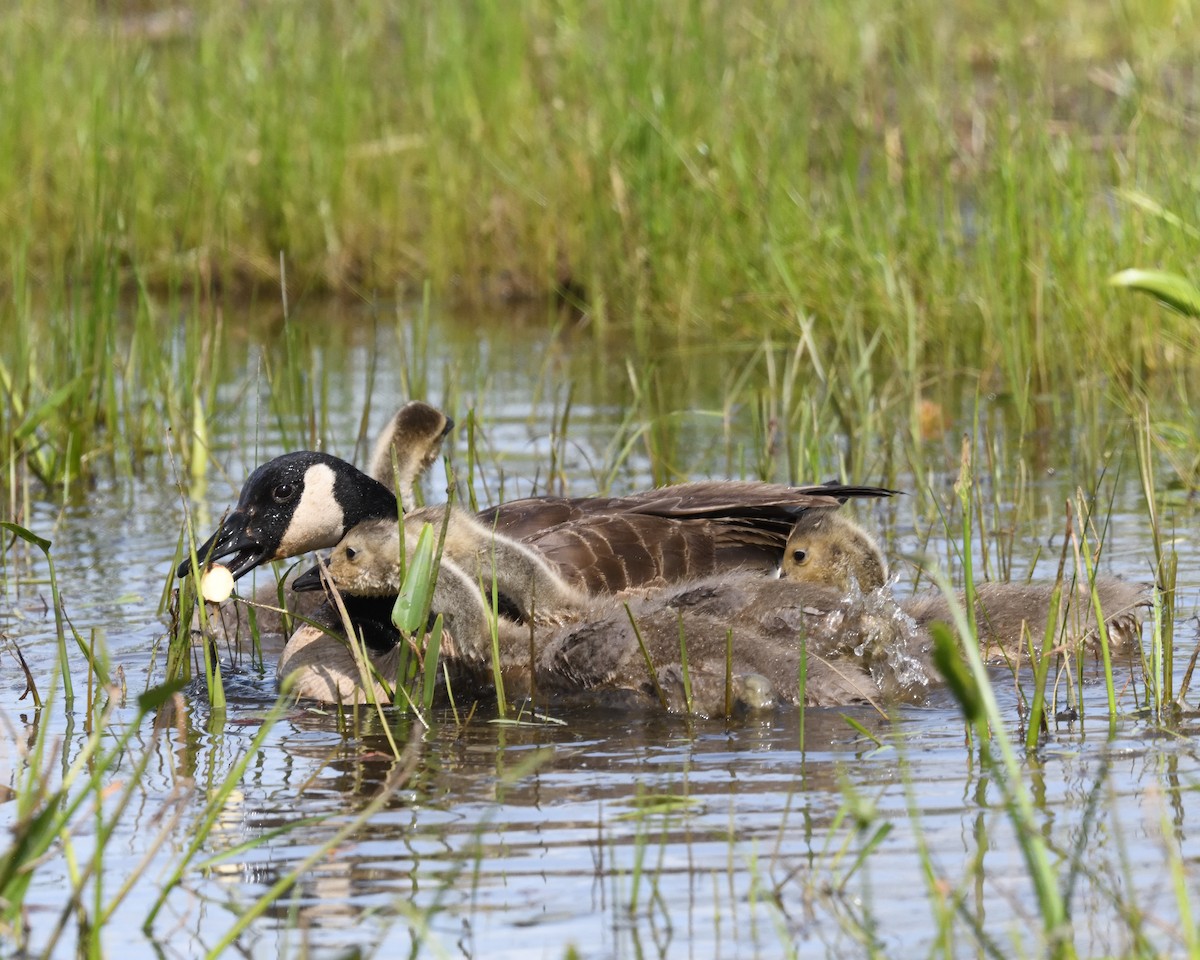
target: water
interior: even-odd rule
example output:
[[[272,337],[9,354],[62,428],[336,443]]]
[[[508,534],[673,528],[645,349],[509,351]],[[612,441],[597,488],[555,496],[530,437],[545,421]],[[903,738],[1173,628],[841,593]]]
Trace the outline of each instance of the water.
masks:
[[[382,955],[561,958],[574,945],[582,957],[764,957],[927,953],[941,943],[953,955],[1037,953],[1039,921],[1031,882],[998,784],[966,747],[958,709],[943,689],[884,718],[869,707],[806,711],[746,720],[690,722],[653,713],[561,713],[551,722],[500,725],[485,709],[463,724],[441,711],[428,729],[401,724],[399,746],[413,736],[415,765],[363,828],[319,858],[294,887],[249,924],[234,948],[249,956],[343,956],[355,949]],[[247,750],[274,702],[272,653],[262,671],[243,658],[232,672],[230,709],[216,716],[196,688],[186,695],[186,718],[157,736],[146,721],[108,775],[102,810],[116,823],[97,863],[92,795],[35,873],[26,901],[32,948],[72,955],[79,935],[69,910],[61,938],[51,945],[74,878],[91,864],[101,876],[99,903],[114,902],[126,877],[136,877],[99,934],[106,956],[193,956],[213,948],[255,901],[358,814],[396,769],[390,745],[373,717],[348,733],[328,710],[296,704],[271,728],[148,934],[141,931],[149,909],[196,834],[205,802]],[[1144,936],[1163,953],[1181,949],[1179,905],[1168,864],[1178,857],[1193,899],[1200,848],[1188,815],[1199,779],[1192,718],[1168,733],[1133,713],[1133,690],[1122,691],[1123,715],[1110,737],[1102,687],[1088,679],[1084,723],[1057,723],[1038,759],[1021,762],[1039,826],[1069,897],[1078,950],[1085,955],[1132,950],[1128,908],[1141,910]],[[444,319],[425,354],[426,397],[461,416],[472,404],[488,411],[484,464],[472,485],[481,502],[551,488],[582,494],[595,488],[611,451],[631,436],[624,410],[637,402],[617,354],[598,363],[564,337],[513,326],[494,335]],[[184,520],[183,502],[170,483],[156,475],[127,482],[111,478],[66,509],[40,502],[23,523],[49,539],[68,615],[83,638],[104,644],[130,690],[111,728],[118,732],[135,719],[134,697],[162,676],[164,621],[158,606]],[[45,561],[18,543],[7,553],[0,662],[0,786],[18,787],[36,724],[48,725],[58,752],[41,766],[55,783],[87,742],[86,670],[72,648],[77,707],[33,710],[13,650],[18,646],[46,696],[57,656]],[[211,430],[228,475],[192,489],[197,525],[207,534],[252,465],[286,448],[277,427],[300,431],[303,417],[274,421],[255,350],[244,369],[229,369]],[[677,451],[694,475],[721,475],[745,457],[752,418],[743,407],[718,416],[728,372],[717,352],[690,358],[671,402],[702,413],[678,417]],[[332,451],[352,456],[372,357],[396,355],[391,321],[315,347],[314,370],[329,369],[324,402]],[[1019,531],[1013,569],[1051,576],[1061,547],[1061,503],[1081,481],[1069,468],[1069,447],[1049,450],[1059,469],[1030,482],[1033,501],[1047,504],[1041,527]],[[1116,481],[1105,571],[1144,580],[1151,552],[1135,470]],[[923,523],[929,491],[870,508],[867,521],[887,533],[892,556],[950,554],[942,533]],[[1180,555],[1179,676],[1192,647],[1200,565],[1191,514],[1179,512],[1176,548]],[[611,480],[617,490],[650,484],[654,465],[637,442]],[[369,393],[375,427],[405,398],[399,378],[378,376]],[[1011,734],[1017,734],[1017,698],[1012,680],[998,671],[996,689]],[[956,463],[947,455],[928,489],[947,497]],[[570,395],[569,443],[553,440]],[[0,825],[11,828],[16,803],[0,801]],[[96,888],[88,881],[83,902],[94,909]]]

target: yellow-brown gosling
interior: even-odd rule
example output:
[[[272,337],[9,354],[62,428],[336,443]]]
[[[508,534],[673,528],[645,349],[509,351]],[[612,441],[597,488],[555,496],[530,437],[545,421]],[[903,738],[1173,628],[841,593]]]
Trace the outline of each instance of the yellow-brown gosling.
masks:
[[[797,581],[822,584],[847,593],[855,586],[865,591],[880,589],[887,581],[887,566],[877,542],[851,518],[835,510],[811,510],[798,519],[785,548],[781,576]],[[986,641],[991,655],[1017,655],[1026,629],[1040,645],[1050,616],[1054,584],[1046,582],[1018,583],[986,582],[976,587],[976,619],[981,640]],[[1138,640],[1149,599],[1146,585],[1098,576],[1092,588],[1083,583],[1063,591],[1062,607],[1056,619],[1062,639],[1093,642],[1098,636],[1091,590],[1095,589],[1112,643],[1123,647]],[[927,591],[902,600],[901,606],[923,628],[935,621],[951,621],[950,603],[940,591]]]

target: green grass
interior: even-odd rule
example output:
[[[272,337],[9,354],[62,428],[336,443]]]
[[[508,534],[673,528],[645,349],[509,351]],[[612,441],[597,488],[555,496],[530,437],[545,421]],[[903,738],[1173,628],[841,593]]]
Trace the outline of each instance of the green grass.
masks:
[[[0,571],[5,590],[25,583],[21,548],[51,555],[53,534],[31,520],[45,500],[69,505],[142,475],[185,485],[199,503],[206,483],[241,484],[223,473],[229,442],[254,451],[261,431],[294,448],[323,444],[349,456],[354,439],[331,437],[330,412],[350,341],[372,326],[396,330],[395,348],[354,376],[399,379],[409,396],[428,396],[437,362],[468,447],[466,476],[487,476],[491,502],[506,496],[504,455],[489,449],[489,373],[467,362],[481,324],[546,327],[559,347],[528,366],[530,402],[552,407],[551,456],[534,479],[541,490],[564,490],[582,410],[618,409],[591,477],[597,490],[624,483],[636,452],[656,483],[694,474],[803,480],[914,481],[889,522],[947,543],[943,567],[1020,580],[1064,514],[1038,481],[1050,469],[1069,473],[1088,495],[1073,508],[1069,538],[1103,544],[1105,492],[1119,470],[1139,470],[1162,601],[1138,694],[1118,701],[1111,662],[1103,669],[1112,720],[1143,710],[1174,733],[1185,679],[1174,676],[1174,511],[1200,483],[1195,387],[1200,324],[1106,283],[1126,266],[1196,277],[1200,196],[1193,165],[1200,23],[1181,3],[1024,5],[836,2],[446,2],[415,4],[190,4],[166,36],[152,36],[138,4],[24,0],[0,17],[0,501],[6,540]],[[0,854],[0,934],[20,938],[24,893],[49,850],[65,870],[81,955],[99,955],[98,934],[128,888],[107,886],[105,841],[132,804],[151,749],[133,742],[167,694],[158,687],[115,721],[116,685],[96,631],[75,631],[51,567],[57,675],[37,678],[46,718],[87,686],[85,738],[59,755],[46,721],[22,756],[15,830]],[[1020,758],[975,663],[959,677],[974,740],[965,755],[996,778],[1035,889],[1044,939],[1026,950],[1071,953],[1061,927],[1082,852],[1059,880],[1019,774],[1037,778],[1043,744],[1035,714]],[[812,898],[840,899],[889,838],[871,803],[848,786],[807,888]],[[212,770],[187,843],[173,854],[162,896],[221,856],[211,825],[263,742],[258,737],[228,770]],[[943,888],[931,852],[923,852],[940,954],[1000,953],[966,907],[975,876]],[[658,833],[642,826],[625,900],[668,921],[651,855]],[[968,424],[976,482],[955,499],[937,484],[959,461],[959,425]],[[305,860],[229,921],[227,940],[289,893]],[[1112,899],[1132,941],[1151,954],[1131,875]],[[1189,920],[1189,862],[1163,822],[1167,875]],[[166,675],[186,678],[196,657],[184,615],[169,646]],[[1046,658],[1018,678],[1050,712],[1054,683]],[[362,711],[349,738],[382,721],[399,772],[409,763],[382,711]],[[387,795],[381,790],[312,854],[349,839]],[[230,709],[206,730],[190,727],[189,762],[216,757],[200,743],[230,721]],[[843,921],[865,945],[879,942],[869,904]],[[82,821],[101,842],[85,859],[72,846]],[[257,357],[258,384],[231,381],[248,351]],[[205,650],[208,688],[218,692],[221,650]],[[534,302],[524,315],[479,306],[522,297]],[[410,695],[427,712],[434,688],[423,681]],[[805,720],[798,741],[807,754],[819,749]],[[766,875],[766,898],[791,882]],[[1197,954],[1190,921],[1178,943]]]
[[[646,361],[720,340],[733,356],[772,355],[775,379],[760,399],[764,419],[811,428],[786,432],[790,468],[806,466],[805,434],[944,399],[947,379],[978,375],[982,391],[1012,396],[1022,411],[1055,384],[1099,377],[1134,389],[1199,347],[1197,325],[1107,287],[1105,278],[1124,265],[1189,271],[1196,250],[1197,194],[1190,162],[1194,14],[1169,2],[1099,9],[1075,0],[1003,11],[979,4],[726,3],[542,2],[517,6],[464,0],[383,10],[356,4],[188,5],[163,34],[134,4],[23,3],[0,19],[6,58],[0,103],[1,322],[17,332],[0,347],[2,461],[51,484],[69,486],[107,469],[137,470],[171,428],[186,466],[201,455],[192,428],[213,406],[215,381],[246,291],[284,303],[284,348],[265,354],[275,404],[321,425],[321,384],[295,377],[288,354],[306,349],[305,300],[320,290],[366,300],[402,292],[465,302],[559,293],[583,307],[596,341],[633,344],[643,403],[675,411],[687,381]],[[660,418],[646,432],[664,479],[680,467]],[[796,361],[812,392],[796,407]]]
[[[74,836],[90,828],[101,843],[70,874],[70,909],[79,922],[54,936],[77,937],[80,954],[99,957],[106,925],[142,878],[114,881],[106,838],[121,834],[139,801],[139,776],[153,760],[153,744],[138,745],[135,735],[150,728],[149,710],[163,710],[172,689],[154,689],[139,701],[136,715],[115,721],[111,712],[117,694],[106,686],[100,696],[88,698],[89,734],[55,787],[52,723],[44,723],[20,775],[21,810],[12,843],[0,852],[10,871],[0,874],[0,897],[7,912],[0,916],[7,937],[21,938],[20,906],[29,882],[45,864],[75,863]],[[1028,862],[1022,883],[1035,891],[1034,908],[1041,911],[1042,931],[1015,945],[971,914],[981,907],[984,853],[993,840],[981,825],[978,860],[961,879],[939,872],[937,850],[923,850],[937,956],[955,956],[963,941],[988,954],[1072,955],[1086,921],[1071,913],[1073,888],[1083,882],[1103,889],[1144,955],[1153,955],[1160,938],[1146,931],[1134,874],[1114,885],[1104,873],[1117,867],[1089,863],[1083,849],[1065,850],[1043,837],[1041,803],[1034,789],[1042,759],[1039,743],[1027,743],[1023,757],[1014,750],[1016,717],[998,712],[991,675],[977,660],[968,667],[973,741],[963,758],[982,780],[997,783],[1001,814],[1015,837]],[[899,824],[877,812],[879,787],[865,788],[848,777],[841,786],[842,802],[813,835],[814,858],[805,868],[736,863],[731,830],[729,883],[751,871],[762,906],[771,911],[803,891],[805,900],[841,919],[845,935],[885,956],[888,942],[877,915],[886,892],[875,884],[876,868]],[[281,699],[234,762],[224,765],[205,739],[222,737],[239,714],[214,710],[206,728],[185,715],[176,719],[197,738],[184,749],[188,764],[211,765],[200,777],[205,785],[183,827],[177,818],[166,821],[152,848],[166,864],[159,901],[136,905],[151,936],[166,936],[171,927],[163,906],[173,893],[224,860],[235,861],[256,844],[272,844],[279,832],[255,833],[239,845],[214,835],[214,823],[236,794],[257,784],[251,772],[287,702]],[[386,741],[393,778],[345,813],[319,843],[250,897],[213,935],[212,955],[220,954],[268,913],[276,917],[295,887],[333,850],[370,832],[370,822],[410,774],[419,724],[400,715],[367,712],[364,722],[346,733],[347,744],[365,741],[372,725],[376,753]],[[957,492],[925,487],[916,493],[925,505],[940,503],[945,536],[961,536],[960,556],[999,555],[1011,550],[998,529],[1010,524],[1042,526],[1035,506],[1017,496],[1023,482],[1018,447],[998,446],[985,478],[998,486],[988,501],[974,494],[981,481],[979,460],[965,459]],[[613,856],[631,860],[617,904],[631,916],[669,925],[681,922],[666,892],[680,844],[692,843],[643,818],[630,845],[614,846]],[[1184,918],[1191,913],[1188,864],[1165,820],[1161,833],[1171,885]],[[419,908],[400,905],[382,923],[408,923],[422,943],[430,942]],[[1089,517],[1076,508],[1079,540],[1106,528],[1103,489],[1094,492],[1100,515]],[[855,720],[851,725],[872,749],[893,750],[891,729],[877,736]],[[1155,691],[1163,730],[1171,731],[1175,716],[1161,705],[1171,696],[1153,683],[1146,668],[1146,692]],[[712,905],[724,924],[733,924],[744,907],[718,899]],[[87,827],[86,804],[103,796],[117,798]],[[1107,781],[1102,776],[1095,785],[1096,816],[1103,816]],[[781,948],[792,949],[785,916],[778,917]],[[306,829],[311,821],[293,817],[279,830]],[[45,688],[57,698],[66,678],[56,675]],[[1194,948],[1194,931],[1180,933],[1178,943]],[[468,735],[470,719],[457,725],[456,738]],[[24,530],[25,539],[43,549],[52,549]],[[972,630],[965,617],[956,627],[966,637]],[[106,675],[103,656],[95,656],[97,674]],[[414,739],[401,751],[405,724]],[[1121,701],[1121,721],[1129,719],[1128,701]],[[916,772],[921,762],[914,756],[903,760]],[[1144,428],[1137,439],[1143,449],[1150,439]],[[1103,667],[1110,690],[1114,665]],[[1018,678],[1025,685],[1033,671],[1025,670]],[[805,750],[822,751],[810,738]],[[700,726],[701,737],[715,728]],[[943,472],[955,461],[947,455]]]

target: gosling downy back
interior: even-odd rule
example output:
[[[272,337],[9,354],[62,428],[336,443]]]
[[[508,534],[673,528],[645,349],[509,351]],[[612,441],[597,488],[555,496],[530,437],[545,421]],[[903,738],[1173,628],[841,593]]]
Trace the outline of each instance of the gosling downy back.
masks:
[[[1069,643],[1094,644],[1099,636],[1090,587],[1086,584],[1064,584],[1058,611],[1052,611],[1054,583],[1042,581],[1026,583],[982,583],[976,586],[976,620],[981,642],[991,656],[1019,660],[1027,654],[1024,643],[1027,634],[1037,646],[1042,643],[1052,612],[1056,623],[1056,639]],[[1104,618],[1110,641],[1114,648],[1129,648],[1140,641],[1143,624],[1151,601],[1151,587],[1110,577],[1097,577],[1094,586]],[[952,622],[950,603],[941,591],[927,591],[906,599],[902,604],[923,629],[935,621]],[[965,598],[959,594],[958,603],[965,604]]]
[[[648,703],[663,702],[669,711],[678,712],[690,712],[712,716],[725,714],[727,706],[760,709],[773,705],[842,706],[853,703],[920,699],[932,679],[925,636],[890,596],[880,592],[849,597],[830,587],[741,573],[720,576],[671,587],[622,603],[612,600],[597,601],[586,619],[564,625],[544,642],[534,678],[538,691],[577,698],[581,692],[616,688],[635,692]],[[807,659],[806,683],[800,687],[801,658]],[[681,647],[686,647],[687,665],[682,660]],[[727,668],[727,646],[732,650]]]
[[[591,598],[564,625],[516,624],[501,617],[496,625],[504,686],[509,697],[532,695],[578,704],[633,705],[713,716],[740,709],[760,710],[788,704],[832,705],[920,698],[929,682],[921,639],[914,623],[882,592],[848,599],[832,589],[745,573],[723,576],[620,600],[612,597]],[[492,684],[491,620],[472,581],[447,560],[442,562],[432,608],[447,619],[442,654],[454,676],[456,700],[488,694]],[[329,702],[365,700],[364,672],[355,652],[340,638],[305,626],[291,638],[277,667],[281,680],[293,673],[296,692]],[[377,573],[363,574],[355,561],[367,555],[339,556],[340,545],[330,566],[335,579],[349,565],[346,585],[368,590],[380,582]],[[394,674],[399,645],[391,651],[372,650],[371,659],[384,677]],[[803,690],[798,683],[800,659],[806,651],[808,680]],[[732,668],[726,671],[726,641],[732,635]],[[687,650],[687,668],[681,660],[680,628]],[[373,694],[380,699],[387,693],[377,686]]]

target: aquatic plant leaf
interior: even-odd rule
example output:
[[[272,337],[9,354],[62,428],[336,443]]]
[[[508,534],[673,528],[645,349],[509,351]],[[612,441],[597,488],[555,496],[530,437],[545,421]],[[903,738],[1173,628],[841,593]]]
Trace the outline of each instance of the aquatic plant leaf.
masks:
[[[83,381],[82,376],[77,376],[63,386],[55,390],[34,409],[30,413],[23,423],[13,432],[13,439],[18,442],[22,441],[31,435],[55,412],[73,398]]]
[[[974,725],[983,717],[984,707],[977,683],[963,660],[954,634],[949,627],[942,623],[933,623],[930,628],[933,639],[933,659],[934,665],[959,703],[969,724]]]
[[[852,717],[842,713],[841,718],[862,737],[873,742],[878,748],[883,746],[882,741],[874,735],[861,723]]]
[[[422,526],[416,546],[408,563],[403,584],[392,611],[392,621],[402,632],[413,633],[420,629],[429,606],[435,574],[435,543],[433,527],[427,523]]]
[[[188,683],[185,679],[175,679],[146,691],[138,696],[138,708],[144,715],[157,710],[164,704],[176,693],[184,689]]]
[[[436,617],[428,639],[422,668],[423,676],[422,705],[425,711],[429,711],[432,706],[436,689],[437,667],[443,631],[443,616],[439,613]]]
[[[1149,294],[1164,304],[1188,316],[1200,317],[1200,290],[1184,277],[1165,271],[1130,268],[1111,275],[1108,281],[1109,285],[1131,289]]]
[[[17,524],[6,521],[0,522],[0,527],[13,533],[21,539],[38,547],[44,552],[48,552],[51,546],[51,541],[43,538],[35,534],[31,531]]]

